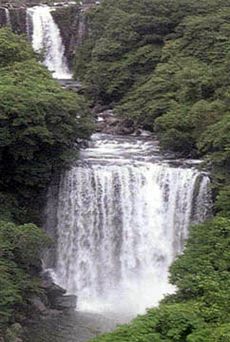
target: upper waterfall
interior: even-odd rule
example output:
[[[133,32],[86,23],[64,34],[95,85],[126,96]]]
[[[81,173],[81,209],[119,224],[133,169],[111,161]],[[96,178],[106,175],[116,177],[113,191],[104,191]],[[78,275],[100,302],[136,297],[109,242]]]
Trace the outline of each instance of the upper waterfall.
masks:
[[[6,23],[6,24],[10,29],[11,27],[11,20],[9,10],[8,8],[5,8]]]
[[[65,49],[62,40],[61,36],[60,31],[53,18],[51,14],[52,8],[43,5],[32,7],[27,9],[27,20],[31,21],[32,27],[32,43],[33,49],[37,52],[44,54],[44,65],[53,73],[53,77],[59,79],[70,79],[72,75],[68,67],[67,62],[65,55]]]
[[[210,201],[208,188],[209,178],[194,167],[185,165],[176,167],[161,156],[156,143],[147,139],[127,137],[113,137],[105,135],[94,135],[91,146],[81,152],[80,161],[62,176],[59,188],[57,214],[57,254],[55,272],[56,280],[70,292],[78,295],[78,306],[80,310],[103,312],[118,312],[122,317],[144,312],[145,308],[157,304],[163,295],[174,290],[168,281],[168,269],[177,254],[182,252],[190,223],[202,221],[208,213]],[[51,195],[46,211],[52,210],[54,203]]]

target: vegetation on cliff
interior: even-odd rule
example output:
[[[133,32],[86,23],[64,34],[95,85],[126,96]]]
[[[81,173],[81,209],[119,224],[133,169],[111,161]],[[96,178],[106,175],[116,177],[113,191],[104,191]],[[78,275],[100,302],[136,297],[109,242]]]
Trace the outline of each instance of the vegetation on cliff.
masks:
[[[201,157],[205,159],[212,173],[215,202],[215,218],[201,225],[193,227],[183,255],[177,258],[171,269],[171,282],[177,286],[178,290],[176,294],[165,299],[158,308],[149,310],[145,316],[140,316],[130,324],[119,327],[115,332],[97,338],[94,342],[132,342],[168,341],[183,342],[214,342],[230,340],[229,284],[230,280],[229,257],[230,219],[230,124],[229,105],[230,83],[229,79],[230,27],[230,5],[224,0],[153,0],[139,1],[119,0],[115,2],[111,0],[103,0],[101,5],[88,14],[88,36],[76,53],[75,76],[81,79],[92,104],[100,104],[110,106],[120,117],[132,119],[135,126],[149,129],[156,132],[163,149],[171,150],[187,157]]]
[[[116,112],[122,117],[132,119],[135,125],[154,130],[158,133],[163,148],[174,150],[188,156],[200,156],[215,152],[222,151],[221,156],[216,154],[211,156],[214,161],[221,160],[225,167],[229,167],[228,153],[229,145],[227,129],[223,130],[229,120],[228,108],[229,104],[229,47],[230,29],[229,25],[230,7],[224,0],[203,0],[199,1],[183,0],[163,1],[159,0],[135,1],[117,1],[107,0],[88,14],[89,33],[87,39],[77,51],[76,58],[75,76],[80,78],[85,85],[86,91],[95,103],[105,104],[114,107]],[[208,133],[214,130],[217,137],[224,134],[225,138],[218,142]]]
[[[28,299],[31,293],[36,293],[40,291],[37,275],[40,270],[40,252],[48,243],[47,239],[40,229],[29,222],[38,223],[44,194],[53,173],[67,166],[69,162],[76,154],[75,143],[77,138],[86,138],[91,134],[92,126],[87,107],[82,97],[69,91],[64,91],[52,78],[51,74],[37,61],[32,49],[24,38],[18,36],[6,29],[0,29],[0,36],[0,222],[0,329],[5,324],[22,318],[22,314],[28,311]]]
[[[229,78],[230,28],[229,24],[230,10],[230,5],[223,0],[175,0],[171,1],[149,0],[144,2],[123,0],[119,1],[106,0],[88,14],[87,18],[89,28],[87,37],[76,53],[75,76],[80,78],[92,103],[111,106],[120,117],[132,119],[135,126],[149,129],[156,132],[160,139],[162,148],[175,151],[184,156],[197,157],[207,157],[212,164],[215,186],[220,190],[224,188],[224,199],[219,198],[217,209],[221,210],[221,203],[230,195],[226,185],[230,183],[229,174],[230,163],[229,106],[229,97],[230,83]]]

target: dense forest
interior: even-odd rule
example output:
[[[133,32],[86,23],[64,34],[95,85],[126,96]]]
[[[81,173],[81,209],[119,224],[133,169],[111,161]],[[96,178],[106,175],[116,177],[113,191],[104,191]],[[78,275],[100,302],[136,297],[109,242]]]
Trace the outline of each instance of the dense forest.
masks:
[[[65,91],[53,80],[51,74],[39,62],[28,42],[22,37],[17,36],[7,29],[0,29],[0,36],[0,193],[0,331],[5,329],[8,324],[17,321],[22,322],[30,312],[30,299],[33,294],[41,294],[40,281],[38,275],[41,270],[40,252],[52,242],[36,224],[41,225],[41,211],[47,187],[51,178],[51,175],[66,167],[76,154],[77,147],[75,143],[77,138],[88,138],[92,130],[92,125],[87,106],[82,98],[75,93]]]
[[[132,120],[135,126],[145,128],[155,132],[159,138],[162,149],[174,151],[181,156],[203,158],[211,173],[214,198],[214,218],[203,224],[191,227],[191,232],[183,255],[179,256],[171,267],[170,282],[178,287],[176,294],[166,297],[158,308],[150,309],[146,315],[138,317],[129,325],[120,326],[115,332],[96,338],[94,342],[151,342],[156,341],[195,342],[230,341],[230,295],[229,291],[230,279],[230,172],[230,114],[229,110],[230,88],[230,5],[224,0],[147,0],[143,1],[135,0],[105,0],[99,7],[89,13],[87,17],[89,28],[88,36],[76,54],[75,75],[80,78],[84,85],[86,94],[93,105],[98,104],[113,108],[118,116]]]

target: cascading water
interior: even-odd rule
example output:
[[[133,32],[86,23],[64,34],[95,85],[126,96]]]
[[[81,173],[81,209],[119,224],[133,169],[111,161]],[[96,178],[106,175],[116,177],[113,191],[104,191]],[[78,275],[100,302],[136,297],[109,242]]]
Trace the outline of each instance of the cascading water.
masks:
[[[10,29],[11,27],[11,20],[9,10],[8,8],[5,8],[6,23],[6,24]]]
[[[53,18],[51,12],[53,9],[47,6],[38,6],[32,7],[27,9],[27,21],[31,21],[32,27],[32,43],[33,49],[37,52],[44,54],[44,65],[53,73],[53,77],[59,79],[71,79],[72,75],[68,67],[65,55],[64,56],[65,49],[62,40],[61,36],[60,31]],[[29,32],[29,25],[27,22],[27,31]]]
[[[94,135],[92,146],[82,151],[77,165],[63,175],[59,187],[57,217],[57,257],[55,271],[55,279],[70,292],[78,295],[78,309],[99,312],[114,312],[125,318],[143,312],[147,307],[155,305],[164,295],[175,290],[168,282],[168,268],[177,254],[182,252],[185,240],[188,235],[188,223],[202,221],[207,214],[210,202],[208,186],[209,180],[207,176],[200,173],[195,167],[183,165],[176,167],[162,158],[155,143],[147,139],[113,137],[104,135]],[[47,209],[52,208],[54,199],[50,198]]]

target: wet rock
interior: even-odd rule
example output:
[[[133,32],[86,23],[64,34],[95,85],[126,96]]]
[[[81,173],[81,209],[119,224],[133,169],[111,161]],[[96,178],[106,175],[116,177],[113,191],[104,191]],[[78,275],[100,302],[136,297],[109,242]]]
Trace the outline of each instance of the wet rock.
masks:
[[[35,312],[42,315],[46,315],[48,314],[48,310],[44,303],[43,302],[40,297],[35,296],[30,299],[30,303],[34,312]]]
[[[52,282],[51,284],[47,284],[45,289],[51,309],[55,309],[62,310],[62,308],[59,304],[63,296],[64,296],[66,292],[67,291],[58,285]],[[43,284],[43,289],[44,287],[44,282]]]
[[[77,92],[79,92],[82,88],[82,86],[80,82],[75,80],[69,79],[71,80],[59,79],[57,80],[60,85],[65,89],[71,90]]]
[[[116,117],[111,109],[107,109],[97,115],[97,121],[96,128],[98,132],[107,133],[105,134],[110,134],[127,135],[132,134],[135,132],[135,128],[133,120],[129,119],[123,119]]]
[[[104,316],[99,315],[95,313],[84,313],[73,311],[66,311],[62,312],[60,310],[58,315],[50,315],[29,324],[24,331],[24,342],[85,342],[95,338],[98,334],[110,331],[114,329],[116,325],[116,321],[110,319]]]
[[[133,135],[136,136],[145,137],[149,138],[148,137],[150,138],[153,137],[153,133],[149,131],[138,128],[134,133]]]
[[[105,110],[104,111],[99,113],[98,116],[98,117],[102,117],[105,121],[107,118],[107,120],[112,117],[114,116],[113,110],[109,109]]]
[[[88,147],[89,143],[90,142],[86,139],[82,139],[78,138],[76,140],[76,147],[77,149],[84,148]]]
[[[76,307],[77,297],[74,295],[65,295],[67,291],[60,286],[54,283],[51,276],[50,276],[49,272],[45,272],[42,276],[42,280],[41,287],[45,292],[48,299],[49,305],[49,307],[53,310],[68,310],[75,309]],[[39,305],[38,309],[40,308],[42,313],[43,309],[41,304],[37,300],[35,304]]]
[[[47,292],[49,296],[58,297],[64,295],[66,292],[67,291],[58,285],[54,283],[51,283],[47,288]],[[44,284],[43,285],[44,287]]]
[[[108,110],[110,110],[111,112],[111,110],[108,106],[97,103],[92,109],[93,110],[91,110],[94,115],[99,116],[100,116],[100,114]]]
[[[56,309],[61,310],[69,310],[74,309],[76,308],[77,298],[75,295],[66,295],[64,296],[56,297],[55,302],[54,304]]]
[[[120,122],[120,120],[114,117],[108,117],[107,122],[108,125],[111,126],[115,126],[119,124]]]

